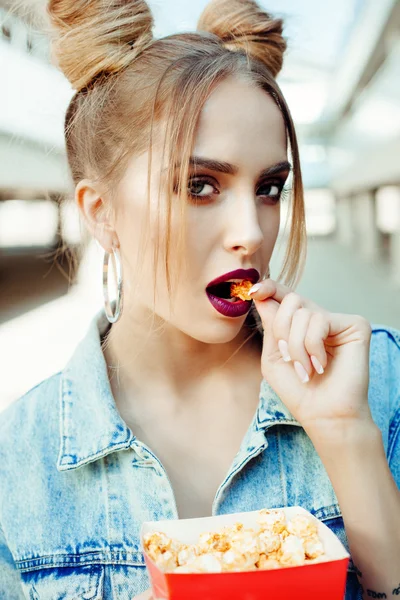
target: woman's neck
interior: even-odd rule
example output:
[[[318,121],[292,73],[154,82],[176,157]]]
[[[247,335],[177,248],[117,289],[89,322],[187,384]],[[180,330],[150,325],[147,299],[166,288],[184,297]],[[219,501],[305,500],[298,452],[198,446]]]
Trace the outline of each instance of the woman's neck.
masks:
[[[155,391],[162,390],[164,397],[174,398],[178,401],[187,397],[187,393],[208,384],[212,380],[233,380],[260,359],[262,347],[260,335],[251,331],[246,325],[232,341],[221,344],[215,343],[208,344],[194,339],[177,329],[167,324],[160,331],[159,324],[155,324],[154,330],[145,326],[144,322],[126,322],[123,317],[111,327],[106,337],[103,349],[113,394],[125,402],[130,398],[150,395],[154,397]]]

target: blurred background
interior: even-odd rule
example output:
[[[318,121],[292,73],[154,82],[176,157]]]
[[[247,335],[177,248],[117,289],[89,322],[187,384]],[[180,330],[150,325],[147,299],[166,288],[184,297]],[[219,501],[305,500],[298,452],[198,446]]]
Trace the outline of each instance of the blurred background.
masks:
[[[374,323],[400,327],[400,2],[395,0],[260,0],[262,7],[285,20],[289,47],[284,68],[278,80],[290,106],[298,132],[305,185],[309,244],[307,266],[298,291],[333,311],[362,314]],[[0,0],[0,58],[1,80],[0,107],[0,410],[44,379],[63,368],[87,328],[91,317],[103,306],[101,281],[103,253],[95,242],[91,242],[75,267],[71,257],[87,234],[77,215],[65,156],[63,130],[64,115],[73,91],[64,76],[51,64],[48,40],[41,30],[44,1],[32,0],[21,7],[10,1]],[[155,37],[192,29],[208,0],[149,0],[156,22]],[[286,236],[283,230],[272,265],[271,274],[277,276]]]

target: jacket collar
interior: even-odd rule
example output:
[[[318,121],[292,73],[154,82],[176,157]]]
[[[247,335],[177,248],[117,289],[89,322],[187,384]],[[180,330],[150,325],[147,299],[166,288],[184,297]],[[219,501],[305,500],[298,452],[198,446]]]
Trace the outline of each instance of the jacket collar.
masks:
[[[61,438],[57,465],[57,469],[61,471],[73,469],[106,455],[116,450],[129,448],[134,436],[118,412],[109,382],[106,362],[101,347],[101,336],[106,333],[110,325],[102,308],[92,320],[86,334],[75,350],[69,362],[61,373],[59,402],[60,410],[60,434]]]
[[[108,330],[110,325],[102,308],[93,318],[85,335],[61,374],[59,399],[60,413],[60,442],[57,469],[63,471],[74,469],[121,449],[128,449],[136,438],[118,412],[109,381],[106,362],[101,347],[101,338]],[[257,432],[277,424],[301,425],[294,418],[266,380],[262,380],[258,407],[253,426]]]

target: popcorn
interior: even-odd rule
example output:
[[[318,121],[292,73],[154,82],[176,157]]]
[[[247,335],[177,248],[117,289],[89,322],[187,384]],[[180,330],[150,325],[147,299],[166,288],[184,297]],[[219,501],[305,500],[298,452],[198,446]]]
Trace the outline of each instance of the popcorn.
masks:
[[[322,544],[317,535],[304,539],[303,543],[305,552],[307,558],[311,559],[315,559],[324,554],[324,549]]]
[[[222,571],[222,566],[221,561],[216,555],[212,554],[204,554],[199,556],[189,564],[191,573],[216,573]],[[173,571],[176,572],[176,570]]]
[[[155,532],[145,536],[144,541],[145,548],[148,554],[161,570],[166,571],[174,570],[178,565],[178,554],[183,545],[176,540],[170,538],[165,534],[161,532]]]
[[[222,563],[224,571],[235,571],[252,570],[255,566],[255,564],[260,556],[257,553],[257,560],[255,560],[255,555],[242,553],[239,549],[233,548],[223,554]]]
[[[282,543],[280,553],[280,557],[279,559],[281,564],[291,566],[300,565],[304,564],[305,560],[305,552],[303,543],[302,539],[294,535],[289,535]]]
[[[234,282],[236,283],[231,283],[230,289],[230,293],[231,297],[235,297],[248,301],[253,299],[248,295],[249,290],[253,287],[253,283],[249,280],[244,280],[240,283]]]
[[[293,517],[289,523],[288,522],[287,531],[290,533],[302,537],[309,537],[317,535],[317,524],[313,521],[306,515],[298,515]]]
[[[157,548],[161,551],[168,549],[171,543],[171,539],[165,534],[161,532],[155,532],[149,534],[145,536],[145,546],[148,551],[152,548]]]
[[[198,545],[200,550],[206,552],[213,550],[223,552],[229,549],[231,545],[226,533],[209,533],[207,532],[200,535]]]
[[[268,556],[264,554],[261,554],[259,560],[256,565],[258,569],[266,570],[271,569],[276,569],[281,567],[281,565],[278,559],[274,556],[270,555]]]
[[[170,571],[174,571],[177,566],[178,566],[176,554],[175,554],[168,550],[168,551],[158,555],[155,560],[156,565],[163,571],[167,572]]]
[[[270,530],[275,533],[281,533],[285,530],[286,526],[286,517],[284,512],[279,510],[270,510],[264,509],[259,512],[258,522],[261,528]]]
[[[179,566],[183,566],[195,560],[195,559],[198,555],[198,551],[195,545],[183,545],[179,552],[178,553],[177,558]]]
[[[264,554],[268,554],[275,551],[280,549],[282,537],[280,535],[268,530],[264,530],[259,533],[258,537],[258,541],[259,551]]]
[[[259,529],[244,528],[243,524],[239,522],[230,527],[225,527],[218,531],[201,533],[196,544],[186,545],[159,532],[147,534],[144,538],[144,546],[148,555],[162,571],[177,573],[211,573],[275,569],[290,566],[304,565],[324,555],[324,548],[318,536],[318,524],[307,516],[298,515],[287,521],[284,511],[278,510],[261,510],[258,515]]]
[[[174,555],[179,551],[182,545],[181,543],[168,537],[167,535],[161,532],[156,532],[149,534],[144,538],[145,548],[148,554],[152,560],[156,561],[157,557],[161,554],[171,550]]]
[[[258,560],[259,556],[259,545],[257,533],[251,529],[242,529],[239,531],[235,532],[231,538],[231,545],[232,549],[236,550],[242,553],[247,563],[251,564],[255,564]]]

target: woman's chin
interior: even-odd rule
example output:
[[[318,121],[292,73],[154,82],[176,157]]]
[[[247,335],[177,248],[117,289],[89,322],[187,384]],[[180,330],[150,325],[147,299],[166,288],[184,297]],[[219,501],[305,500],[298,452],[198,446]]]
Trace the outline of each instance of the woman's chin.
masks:
[[[198,322],[196,325],[196,331],[192,330],[191,336],[206,344],[223,344],[231,342],[237,337],[242,330],[245,319],[245,317],[230,319],[222,317],[219,319],[218,317],[213,320],[208,320],[201,324]]]

